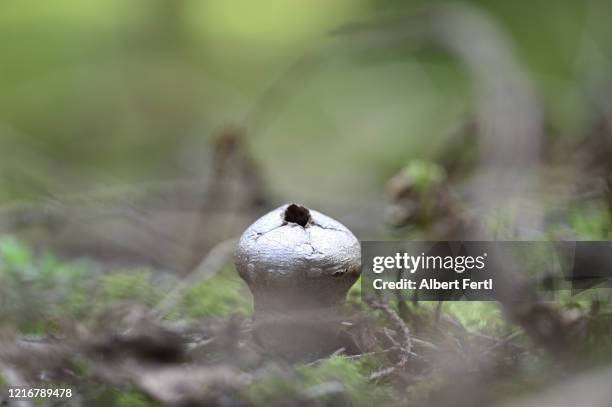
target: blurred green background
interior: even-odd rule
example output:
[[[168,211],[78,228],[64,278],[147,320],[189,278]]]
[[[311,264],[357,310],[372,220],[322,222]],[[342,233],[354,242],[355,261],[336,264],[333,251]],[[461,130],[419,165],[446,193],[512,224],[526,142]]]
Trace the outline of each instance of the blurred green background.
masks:
[[[0,201],[33,200],[53,194],[88,191],[97,187],[200,177],[206,170],[210,139],[218,128],[229,123],[242,123],[267,90],[300,58],[331,43],[330,32],[347,24],[400,16],[439,2],[350,0],[322,1],[268,0],[264,2],[215,0],[51,1],[4,1],[0,6]],[[444,144],[450,130],[468,119],[473,103],[471,83],[462,66],[440,53],[414,52],[398,47],[381,53],[366,49],[357,56],[341,44],[330,49],[312,75],[300,79],[277,113],[261,128],[247,129],[249,145],[274,193],[296,200],[331,200],[339,203],[380,196],[384,181],[411,158],[430,155]],[[488,13],[513,40],[517,57],[525,64],[544,104],[550,128],[560,137],[580,137],[591,123],[594,101],[610,82],[612,50],[612,1],[497,0],[468,2]]]

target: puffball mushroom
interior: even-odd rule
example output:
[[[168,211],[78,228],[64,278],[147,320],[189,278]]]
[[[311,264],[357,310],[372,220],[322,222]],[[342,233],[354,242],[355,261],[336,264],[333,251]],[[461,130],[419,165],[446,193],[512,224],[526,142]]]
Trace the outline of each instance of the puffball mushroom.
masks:
[[[348,291],[360,275],[361,263],[361,252],[359,240],[342,224],[323,214],[296,204],[286,204],[268,213],[249,226],[240,239],[235,256],[235,264],[238,272],[248,285],[253,295],[254,307],[255,336],[262,345],[274,352],[291,358],[311,354],[320,354],[336,349],[342,305]]]

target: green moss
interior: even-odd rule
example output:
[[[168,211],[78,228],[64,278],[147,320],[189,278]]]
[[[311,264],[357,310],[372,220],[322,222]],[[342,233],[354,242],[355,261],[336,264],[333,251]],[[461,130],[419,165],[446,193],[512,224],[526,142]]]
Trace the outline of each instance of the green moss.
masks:
[[[579,240],[607,240],[612,238],[612,219],[610,211],[606,202],[592,202],[576,207],[570,208],[564,223],[557,223],[550,225],[547,231],[547,235],[550,240],[566,240],[573,235]]]
[[[244,315],[250,315],[252,311],[252,301],[248,290],[242,281],[233,269],[228,269],[224,270],[209,280],[199,282],[187,289],[182,299],[176,308],[172,312],[171,317],[182,317],[195,318],[228,316],[233,314]]]
[[[282,405],[283,400],[293,400],[307,397],[310,392],[320,385],[335,383],[344,390],[339,394],[333,392],[317,397],[318,405],[335,405],[340,399],[350,405],[359,406],[368,406],[375,405],[380,406],[391,405],[390,394],[390,389],[381,384],[374,385],[368,381],[370,369],[365,367],[360,361],[355,361],[339,356],[330,358],[313,366],[303,365],[297,367],[292,375],[280,377],[276,376],[257,382],[249,388],[248,399],[256,405]]]
[[[114,405],[118,407],[148,407],[154,406],[158,405],[150,399],[144,395],[140,393],[132,391],[128,391],[124,392],[119,392],[117,393]]]
[[[247,399],[254,405],[281,405],[283,399],[294,399],[298,393],[300,388],[300,384],[296,377],[286,377],[274,376],[274,377],[263,379],[250,386],[247,392]]]
[[[354,305],[361,306],[362,304],[361,297],[362,299],[362,280],[360,276],[359,278],[355,283],[350,289],[347,295],[347,302],[352,305]]]
[[[37,283],[37,290],[51,292],[55,293],[57,301],[49,305],[49,312],[59,316],[83,317],[92,307],[91,300],[92,283],[94,280],[95,272],[93,264],[86,261],[82,261],[64,262],[60,261],[50,254],[45,254],[39,261],[40,274]]]
[[[494,302],[449,302],[445,304],[445,311],[454,316],[468,330],[494,334],[502,334],[506,328],[505,320],[502,315],[501,311],[498,304]]]
[[[63,263],[58,261],[50,255],[42,256],[37,256],[24,244],[12,237],[2,237],[0,241],[0,320],[8,321],[16,325],[21,332],[33,334],[42,334],[46,333],[48,321],[54,317],[61,317],[66,316],[66,310],[62,309],[62,305],[67,297],[79,292],[76,286],[78,281],[83,281],[86,269],[76,263]]]
[[[609,211],[604,207],[596,207],[586,210],[575,210],[570,213],[569,222],[571,229],[582,239],[598,240],[603,239],[608,239],[610,236],[610,227],[612,223],[610,217]]]
[[[13,270],[22,270],[28,268],[32,263],[33,256],[31,251],[28,247],[12,237],[8,236],[0,237],[0,262],[6,269]]]
[[[150,270],[144,269],[138,269],[136,270],[125,270],[117,271],[104,275],[100,280],[100,289],[98,299],[99,305],[106,306],[121,302],[132,302],[152,306],[159,298],[152,282],[152,274]]]
[[[158,406],[159,404],[144,394],[129,388],[119,388],[97,383],[90,383],[83,391],[81,395],[83,396],[84,405],[95,407],[149,407]]]
[[[50,254],[36,255],[26,245],[11,237],[2,237],[0,241],[0,320],[14,323],[24,333],[45,334],[51,322],[59,318],[71,317],[81,319],[86,318],[94,312],[106,309],[120,303],[132,303],[152,307],[158,302],[162,294],[155,284],[153,271],[144,268],[120,270],[105,273],[101,266],[96,263],[84,260],[65,262]],[[247,315],[251,314],[251,299],[248,290],[233,269],[228,268],[209,280],[198,282],[187,289],[179,303],[171,313],[171,317],[184,318],[222,317],[234,314]]]
[[[446,179],[446,174],[444,168],[437,164],[432,162],[420,160],[413,160],[404,167],[403,171],[412,181],[414,186],[418,191],[422,192],[429,189],[434,186],[438,185]]]
[[[350,393],[363,391],[360,387],[367,387],[367,377],[365,372],[360,372],[360,363],[351,360],[341,356],[332,357],[313,367],[301,366],[297,368],[297,372],[302,375],[305,384],[314,385],[328,381],[337,380],[341,382]]]

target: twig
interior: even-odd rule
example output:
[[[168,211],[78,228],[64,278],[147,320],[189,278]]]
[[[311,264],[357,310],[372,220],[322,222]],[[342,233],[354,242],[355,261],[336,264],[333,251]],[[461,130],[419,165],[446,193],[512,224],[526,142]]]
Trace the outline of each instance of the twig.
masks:
[[[226,263],[233,253],[237,239],[233,238],[222,241],[214,246],[196,268],[179,282],[175,286],[157,305],[150,313],[155,319],[162,320],[179,301],[185,289],[191,286],[196,282],[202,282],[211,278],[219,272]]]
[[[392,374],[396,371],[398,367],[396,366],[392,366],[377,371],[371,374],[368,379],[371,381],[375,381],[388,376]]]
[[[493,345],[483,353],[486,355],[497,349],[508,344],[525,332],[522,329],[517,331],[512,333],[508,335],[504,338],[500,338],[498,342]]]
[[[378,302],[370,299],[367,303],[371,308],[380,310],[393,322],[400,335],[401,339],[399,342],[394,339],[390,338],[391,342],[398,345],[397,346],[400,351],[399,359],[394,366],[383,369],[373,373],[370,375],[369,380],[374,381],[387,376],[399,369],[403,368],[407,363],[412,353],[412,342],[409,329],[405,323],[394,310],[390,308],[387,304]]]
[[[317,359],[304,365],[308,367],[315,366],[324,361],[329,359],[330,358],[342,355],[347,358],[349,358],[349,356],[345,355],[343,355],[346,349],[345,347],[341,347],[335,351],[330,355],[326,357]]]

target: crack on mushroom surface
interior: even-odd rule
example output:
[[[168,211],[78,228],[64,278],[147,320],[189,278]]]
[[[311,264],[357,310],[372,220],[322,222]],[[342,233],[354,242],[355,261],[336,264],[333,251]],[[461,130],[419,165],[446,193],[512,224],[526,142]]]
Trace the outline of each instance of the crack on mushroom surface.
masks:
[[[324,225],[322,225],[313,221],[312,224],[313,226],[318,227],[325,230],[335,231],[352,234],[351,232],[345,229],[335,228],[330,226]]]
[[[268,230],[261,232],[256,232],[255,235],[254,239],[256,242],[256,240],[270,232],[271,232],[285,225],[284,222],[283,224],[276,226]]]

